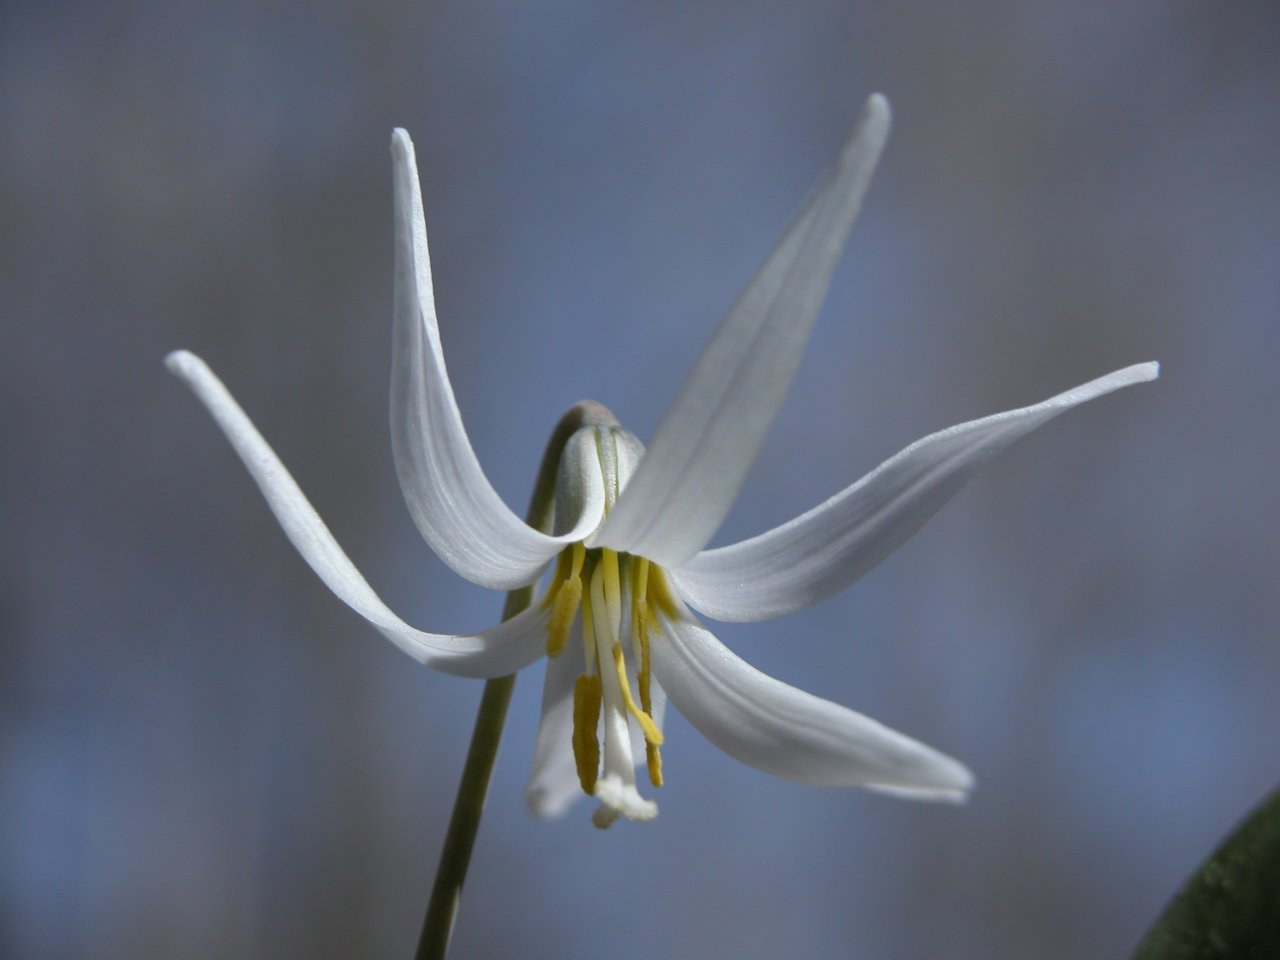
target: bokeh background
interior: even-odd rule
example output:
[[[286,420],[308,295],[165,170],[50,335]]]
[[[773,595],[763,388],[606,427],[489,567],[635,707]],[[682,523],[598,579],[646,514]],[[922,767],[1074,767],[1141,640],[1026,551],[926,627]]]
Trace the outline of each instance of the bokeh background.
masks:
[[[980,782],[968,806],[939,808],[779,782],[722,756],[673,715],[657,823],[596,833],[584,802],[558,823],[533,822],[521,805],[540,687],[539,670],[521,678],[454,945],[464,957],[1123,957],[1196,861],[1280,776],[1280,521],[1277,510],[1280,313],[1280,14],[1265,2],[658,2],[116,2],[5,3],[0,23],[0,954],[27,958],[400,957],[411,956],[480,686],[418,668],[327,593],[289,546],[222,437],[160,361],[174,347],[198,350],[227,381],[375,587],[408,620],[435,631],[474,631],[494,621],[501,599],[458,580],[420,541],[399,498],[386,427],[391,265],[388,133],[398,124],[413,132],[422,169],[444,343],[466,424],[494,484],[520,510],[547,432],[565,406],[587,396],[607,402],[642,439],[651,433],[701,345],[844,137],[866,93],[882,89],[896,106],[896,128],[794,388],[719,543],[757,532],[810,507],[925,432],[1042,398],[1132,361],[1162,360],[1163,379],[1076,410],[1009,451],[897,555],[842,595],[788,620],[720,629],[731,647],[766,671],[872,715],[968,761]]]

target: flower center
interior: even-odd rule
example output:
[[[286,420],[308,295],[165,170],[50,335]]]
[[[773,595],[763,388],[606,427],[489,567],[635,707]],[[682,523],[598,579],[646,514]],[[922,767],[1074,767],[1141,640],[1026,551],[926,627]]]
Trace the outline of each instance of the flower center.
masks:
[[[649,780],[656,788],[662,785],[661,754],[662,734],[654,717],[650,645],[660,614],[675,618],[676,607],[662,569],[646,559],[605,549],[588,549],[578,542],[561,553],[543,603],[550,611],[547,648],[549,658],[564,654],[574,625],[580,615],[584,668],[575,685],[572,747],[579,781],[583,791],[602,802],[592,819],[598,827],[608,827],[619,815],[635,820],[650,820],[657,814],[656,804],[641,797],[636,787],[632,746],[632,722],[643,739]]]

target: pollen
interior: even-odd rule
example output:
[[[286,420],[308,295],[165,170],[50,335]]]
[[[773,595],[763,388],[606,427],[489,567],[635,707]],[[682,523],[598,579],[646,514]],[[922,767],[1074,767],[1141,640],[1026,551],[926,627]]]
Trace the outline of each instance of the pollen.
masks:
[[[599,771],[600,749],[597,730],[599,722],[602,699],[602,688],[599,676],[581,675],[576,682],[574,692],[573,731],[573,749],[578,779],[584,794],[593,795]]]
[[[646,764],[651,784],[656,788],[663,787],[662,762],[661,753],[658,746],[653,743],[646,743]]]
[[[586,552],[581,543],[576,543],[561,554],[544,605],[551,608],[548,629],[547,655],[552,658],[559,657],[567,644],[574,619],[583,598],[582,573]]]

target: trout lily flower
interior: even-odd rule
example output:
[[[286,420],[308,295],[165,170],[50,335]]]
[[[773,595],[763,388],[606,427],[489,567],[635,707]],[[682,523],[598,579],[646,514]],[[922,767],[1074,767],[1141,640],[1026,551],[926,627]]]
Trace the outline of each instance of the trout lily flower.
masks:
[[[662,784],[663,713],[667,698],[711,742],[740,761],[789,780],[820,786],[860,787],[921,799],[962,800],[973,781],[961,763],[845,707],[817,698],[761,673],[728,650],[690,610],[724,621],[756,621],[796,612],[847,587],[915,532],[996,453],[1064,411],[1103,394],[1157,377],[1156,364],[1133,365],[1030,406],[951,427],[917,441],[850,486],[788,523],[732,546],[704,549],[727,513],[789,386],[837,260],[888,134],[888,102],[870,97],[848,141],[702,352],[647,449],[599,404],[580,404],[567,419],[573,431],[562,441],[549,520],[538,529],[514,515],[487,481],[463,426],[445,366],[437,323],[422,203],[412,142],[402,129],[392,135],[396,255],[391,417],[396,470],[411,515],[432,549],[463,578],[498,591],[537,585],[537,597],[523,612],[480,634],[446,635],[422,632],[397,617],[367,584],[267,443],[223,385],[198,357],[181,350],[166,363],[203,402],[256,481],[288,538],[331,591],[401,649],[425,665],[467,678],[505,676],[547,656],[541,721],[526,799],[535,814],[557,816],[581,791],[598,799],[594,823],[652,819],[658,808],[638,787],[636,769],[643,765],[654,788]]]

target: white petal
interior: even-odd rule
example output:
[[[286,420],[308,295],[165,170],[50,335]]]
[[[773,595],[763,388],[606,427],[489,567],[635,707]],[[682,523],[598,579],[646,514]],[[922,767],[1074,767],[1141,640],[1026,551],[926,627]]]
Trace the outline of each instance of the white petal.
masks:
[[[777,776],[811,785],[872,788],[921,799],[961,801],[972,786],[972,776],[962,764],[869,718],[789,686],[758,671],[733,654],[701,625],[688,620],[664,624],[664,638],[653,646],[654,667],[673,704],[712,743],[740,761]]]
[[[185,351],[173,352],[166,359],[166,366],[189,386],[212,415],[251,474],[290,541],[326,585],[342,600],[409,655],[430,666],[456,675],[490,677],[513,673],[539,657],[545,648],[547,612],[535,607],[485,633],[463,636],[438,635],[419,631],[400,620],[376,595],[346,555],[286,469],[221,382],[199,358]]]
[[[579,533],[587,523],[593,528],[604,514],[607,482],[603,472],[600,453],[601,435],[609,435],[605,428],[590,426],[577,429],[566,442],[561,453],[555,484],[554,528],[557,533]]]
[[[646,556],[670,568],[687,561],[707,543],[728,512],[789,387],[838,258],[888,134],[890,114],[884,97],[871,96],[855,129],[841,153],[753,279],[741,293],[698,360],[657,431],[624,496],[604,522],[594,544]]]
[[[580,626],[576,626],[564,651],[555,659],[548,659],[544,683],[541,718],[537,735],[532,771],[525,791],[525,799],[531,811],[540,818],[549,819],[561,816],[575,800],[583,796],[578,778],[572,747],[573,717],[573,696],[576,679],[583,671],[582,643]]]
[[[391,405],[393,451],[401,487],[412,517],[433,550],[459,574],[484,587],[509,590],[532,582],[549,558],[570,542],[583,539],[599,523],[599,516],[583,515],[577,528],[555,539],[531,528],[505,505],[484,474],[464,429],[445,366],[436,319],[426,231],[413,147],[405,130],[395,130],[392,140],[395,211],[395,291]]]
[[[740,543],[702,553],[672,574],[682,598],[705,615],[725,621],[761,620],[792,613],[841,590],[882,561],[939,510],[983,465],[1013,442],[1072,407],[1118,389],[1154,379],[1159,373],[1157,363],[1134,365],[1075,388],[1036,405],[957,425],[916,441],[844,491],[782,526]]]

